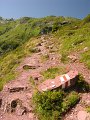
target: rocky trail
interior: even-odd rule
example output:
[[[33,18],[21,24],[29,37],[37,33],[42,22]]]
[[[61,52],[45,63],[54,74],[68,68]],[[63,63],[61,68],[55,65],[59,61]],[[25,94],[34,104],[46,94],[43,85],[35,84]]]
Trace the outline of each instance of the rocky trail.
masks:
[[[11,81],[5,85],[3,89],[0,93],[0,120],[14,120],[12,119],[19,120],[38,120],[33,110],[32,100],[32,96],[34,92],[34,89],[32,84],[30,80],[30,77],[32,77],[36,85],[37,85],[43,80],[43,76],[40,73],[43,71],[47,70],[48,68],[55,67],[63,66],[69,69],[68,70],[70,70],[70,69],[75,70],[75,69],[82,73],[85,78],[85,79],[90,85],[90,70],[88,70],[81,62],[80,64],[78,60],[73,61],[75,62],[70,62],[69,64],[65,65],[60,61],[60,55],[59,55],[54,52],[50,53],[50,52],[49,48],[53,47],[54,45],[52,41],[51,42],[49,37],[42,36],[40,39],[41,43],[37,44],[36,48],[40,51],[36,53],[31,54],[33,55],[25,58],[20,65],[20,66],[15,70],[19,72],[19,76],[14,80]],[[85,111],[85,107],[90,105],[90,93],[82,93],[80,102],[68,113],[62,118],[64,120],[90,120],[90,115]],[[41,57],[44,55],[48,56],[48,58],[46,61],[42,62]],[[81,118],[80,117],[81,113],[86,114],[84,115],[83,119]],[[28,65],[29,66],[29,70],[23,68],[27,68]],[[46,44],[49,46],[46,49]],[[86,117],[85,116],[86,115]],[[85,117],[85,119],[84,118]]]

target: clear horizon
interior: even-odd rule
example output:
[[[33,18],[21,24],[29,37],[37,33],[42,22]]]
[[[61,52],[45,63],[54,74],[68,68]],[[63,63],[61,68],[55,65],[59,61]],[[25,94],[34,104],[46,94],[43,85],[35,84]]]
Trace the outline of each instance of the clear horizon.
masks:
[[[90,0],[0,0],[0,16],[4,18],[13,18],[15,19],[23,17],[30,17],[39,18],[52,15],[59,16],[63,16],[68,17],[66,16],[70,17],[81,18],[81,19],[88,15],[90,12]]]

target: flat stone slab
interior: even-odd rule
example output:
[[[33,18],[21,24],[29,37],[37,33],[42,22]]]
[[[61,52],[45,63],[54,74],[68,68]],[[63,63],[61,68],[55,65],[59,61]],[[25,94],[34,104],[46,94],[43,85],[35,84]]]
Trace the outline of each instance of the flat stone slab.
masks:
[[[38,90],[41,91],[54,90],[52,89],[60,88],[65,89],[71,86],[75,85],[76,79],[76,78],[78,75],[78,71],[70,71],[66,74],[64,74],[60,76],[58,76],[54,79],[49,79],[45,81],[38,86]]]

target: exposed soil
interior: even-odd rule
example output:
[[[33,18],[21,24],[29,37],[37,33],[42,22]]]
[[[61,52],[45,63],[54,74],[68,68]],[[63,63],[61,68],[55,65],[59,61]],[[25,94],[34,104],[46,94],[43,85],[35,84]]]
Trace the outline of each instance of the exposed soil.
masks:
[[[50,48],[51,50],[53,46],[53,42],[51,40],[50,42],[50,37],[47,37],[43,36],[40,38],[41,42],[41,43],[36,46],[39,50],[37,53],[33,53],[32,56],[28,57],[25,58],[20,65],[16,70],[19,74],[19,75],[16,79],[11,81],[5,85],[3,89],[0,93],[0,120],[14,120],[12,119],[19,120],[38,120],[33,110],[32,97],[34,90],[33,86],[30,80],[30,77],[32,77],[35,83],[35,84],[39,84],[43,78],[44,77],[40,74],[41,72],[46,70],[51,67],[56,67],[63,66],[67,68],[67,70],[71,70],[69,69],[75,70],[75,69],[82,73],[85,78],[85,79],[90,85],[90,70],[89,70],[85,67],[83,63],[79,63],[79,61],[77,60],[73,62],[71,62],[67,65],[64,65],[64,64],[60,62],[60,55],[59,55],[54,52],[50,53]],[[85,110],[86,104],[90,105],[90,93],[83,93],[81,94],[82,98],[80,102],[79,103],[79,104],[63,117],[63,120],[78,120],[77,115],[79,110]],[[42,62],[41,57],[43,55],[47,55],[47,53],[49,57],[48,60]],[[26,66],[25,68],[24,70],[24,66]],[[48,47],[45,46],[47,45]]]

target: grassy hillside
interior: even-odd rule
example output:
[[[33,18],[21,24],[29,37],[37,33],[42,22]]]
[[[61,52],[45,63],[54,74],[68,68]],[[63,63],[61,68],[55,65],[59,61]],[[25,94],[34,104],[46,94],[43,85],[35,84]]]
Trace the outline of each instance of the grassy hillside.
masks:
[[[85,63],[90,70],[90,31],[89,33],[90,27],[90,15],[87,16],[87,17],[82,20],[76,19],[77,18],[65,17],[60,17],[50,16],[43,18],[34,18],[24,17],[16,20],[10,19],[11,20],[0,19],[0,89],[2,89],[3,85],[10,80],[14,79],[17,74],[19,74],[15,72],[15,68],[17,68],[17,67],[23,59],[23,58],[32,54],[33,53],[31,49],[36,46],[36,44],[40,41],[35,38],[44,34],[51,34],[53,37],[54,47],[55,45],[58,49],[58,52],[63,56],[67,58],[67,56],[70,52],[77,51],[82,51],[86,46],[88,50],[79,55],[81,56],[81,61]]]

